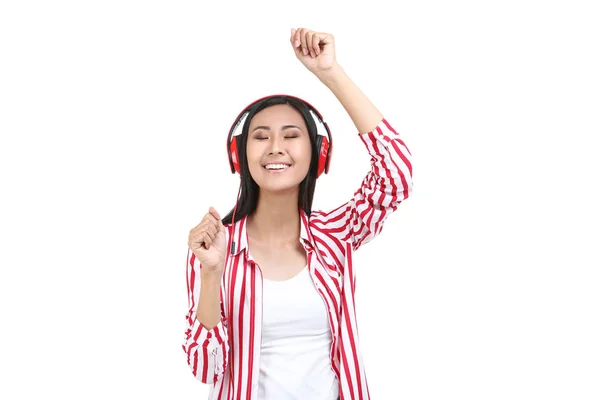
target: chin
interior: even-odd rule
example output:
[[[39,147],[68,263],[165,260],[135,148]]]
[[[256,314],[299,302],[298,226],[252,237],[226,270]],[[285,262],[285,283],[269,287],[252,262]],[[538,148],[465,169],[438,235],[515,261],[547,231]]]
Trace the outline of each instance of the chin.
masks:
[[[261,190],[275,193],[280,192],[284,193],[285,192],[294,191],[298,190],[300,184],[304,179],[308,172],[308,170],[303,174],[296,170],[296,166],[292,166],[290,170],[282,173],[270,173],[265,171],[262,166],[259,171],[251,171],[251,175]]]
[[[272,193],[278,193],[283,194],[292,192],[296,192],[299,188],[299,185],[301,181],[297,182],[292,182],[257,182],[258,186],[259,186],[261,191],[264,191]]]
[[[258,185],[262,191],[266,191],[272,193],[278,193],[283,194],[291,192],[298,192],[300,183],[303,181],[304,177],[297,177],[295,178],[276,181],[269,179],[265,179],[255,180]]]

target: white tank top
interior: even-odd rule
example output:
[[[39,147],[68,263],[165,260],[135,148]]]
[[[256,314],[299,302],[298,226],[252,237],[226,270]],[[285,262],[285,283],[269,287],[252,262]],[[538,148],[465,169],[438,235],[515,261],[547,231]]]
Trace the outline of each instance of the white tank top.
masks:
[[[339,384],[331,365],[330,354],[332,341],[326,306],[311,278],[307,266],[299,274],[286,281],[274,281],[263,279],[263,319],[258,396],[258,400],[338,400]]]

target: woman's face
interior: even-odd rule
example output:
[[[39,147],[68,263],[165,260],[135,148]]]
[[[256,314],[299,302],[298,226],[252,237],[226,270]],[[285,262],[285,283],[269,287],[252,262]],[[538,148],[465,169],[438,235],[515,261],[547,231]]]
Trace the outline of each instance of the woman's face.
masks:
[[[249,170],[251,175],[262,191],[277,192],[292,190],[296,190],[309,171],[311,160],[311,145],[307,127],[301,114],[293,107],[287,104],[281,104],[268,107],[255,114],[250,123],[248,133],[246,151]]]

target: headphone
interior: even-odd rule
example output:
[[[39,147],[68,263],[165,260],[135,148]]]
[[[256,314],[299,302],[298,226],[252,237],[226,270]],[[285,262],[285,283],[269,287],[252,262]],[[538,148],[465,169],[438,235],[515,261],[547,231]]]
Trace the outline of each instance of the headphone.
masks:
[[[310,104],[304,100],[294,96],[282,94],[277,94],[261,98],[253,102],[244,109],[238,116],[232,125],[229,132],[227,143],[227,150],[231,172],[240,174],[241,169],[238,148],[237,137],[242,134],[244,124],[248,116],[254,109],[257,104],[271,98],[281,96],[297,100],[303,103],[308,109],[314,121],[317,128],[317,138],[316,143],[318,151],[318,163],[317,178],[323,173],[328,174],[332,150],[332,140],[330,130],[327,124],[320,113]]]

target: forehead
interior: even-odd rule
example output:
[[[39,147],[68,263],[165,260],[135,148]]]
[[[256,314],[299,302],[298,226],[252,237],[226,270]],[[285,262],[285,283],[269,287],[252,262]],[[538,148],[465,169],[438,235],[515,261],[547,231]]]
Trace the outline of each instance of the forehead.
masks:
[[[293,124],[305,129],[306,129],[306,125],[304,119],[298,110],[289,104],[281,104],[268,107],[255,114],[250,123],[251,128],[258,125],[273,126],[289,124]]]

